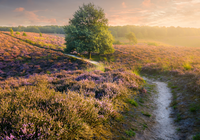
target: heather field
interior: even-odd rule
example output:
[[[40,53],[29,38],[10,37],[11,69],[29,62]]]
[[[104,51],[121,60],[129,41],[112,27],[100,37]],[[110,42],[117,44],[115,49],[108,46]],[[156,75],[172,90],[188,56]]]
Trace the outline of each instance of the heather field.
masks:
[[[168,86],[170,87],[173,94],[173,100],[171,104],[175,111],[177,116],[175,121],[182,126],[181,129],[184,132],[192,131],[195,132],[200,132],[200,71],[200,48],[179,47],[165,46],[156,46],[145,44],[139,44],[137,45],[116,45],[115,48],[116,50],[114,54],[107,57],[108,62],[105,62],[105,64],[111,66],[112,69],[123,67],[136,73],[140,73],[143,75],[163,81],[168,82]]]
[[[24,42],[7,35],[3,34],[0,34],[1,41],[0,44],[1,49],[0,52],[0,70],[1,68],[0,75],[0,79],[3,80],[9,77],[28,76],[35,73],[50,73],[62,70],[74,70],[83,68],[90,64],[71,58],[70,58],[59,52],[57,52],[36,47]]]
[[[155,43],[159,45],[171,46],[194,47],[200,47],[200,36],[195,35],[191,35],[183,36],[178,35],[176,36],[164,36],[166,37],[159,36],[155,37],[151,36],[140,38],[138,38],[138,43],[144,43],[148,44],[149,43]],[[127,38],[123,37],[116,37],[115,40],[117,40],[121,42],[121,43],[128,44],[129,42]]]
[[[151,85],[147,84],[139,75],[140,75],[166,82],[173,93],[173,99],[171,105],[175,115],[175,123],[180,126],[178,131],[196,134],[200,129],[200,113],[200,48],[178,47],[161,45],[150,43],[139,43],[135,45],[114,45],[115,51],[113,54],[97,56],[94,52],[91,59],[104,63],[105,68],[100,69],[85,62],[67,56],[62,53],[65,46],[65,42],[64,37],[60,37],[53,35],[34,33],[26,33],[27,36],[23,36],[23,33],[11,35],[9,32],[2,32],[0,35],[1,40],[0,45],[0,104],[1,123],[0,138],[31,139],[128,139],[142,133],[146,128],[150,127],[152,116],[148,112],[152,112],[153,107],[148,102],[151,91],[154,91]],[[78,56],[85,56],[83,54]]]
[[[137,116],[129,116],[130,120],[136,119],[139,121],[134,123],[134,129],[128,120],[124,120],[123,113],[129,111],[135,112],[136,107],[138,111],[148,111],[148,108],[139,109],[137,101],[140,96],[147,97],[147,92],[144,88],[144,80],[140,77],[131,71],[127,71],[121,68],[113,70],[106,68],[102,71],[94,69],[94,66],[85,62],[67,56],[60,52],[54,51],[50,49],[44,49],[30,44],[7,34],[0,33],[0,40],[2,40],[0,44],[0,75],[1,79],[0,84],[0,116],[1,120],[0,131],[0,139],[86,139],[117,139],[123,137],[134,137],[136,129],[140,133],[147,127],[147,123],[141,118]],[[30,34],[27,33],[27,38],[31,39]],[[129,125],[122,126],[125,122]]]
[[[33,45],[37,45],[41,47],[53,49],[58,50],[64,50],[65,46],[64,44],[65,42],[64,37],[60,37],[56,35],[55,37],[55,35],[41,34],[41,37],[39,33],[36,33],[26,32],[26,36],[23,36],[23,32],[17,32],[20,34],[16,34],[16,32],[14,32],[14,36],[22,40],[23,40],[28,43]],[[11,35],[10,32],[3,32],[9,35]]]

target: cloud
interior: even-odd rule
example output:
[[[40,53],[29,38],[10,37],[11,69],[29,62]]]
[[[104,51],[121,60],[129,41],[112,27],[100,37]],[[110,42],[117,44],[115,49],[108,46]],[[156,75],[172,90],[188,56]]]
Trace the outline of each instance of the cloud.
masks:
[[[25,14],[26,18],[32,21],[39,21],[40,20],[38,15],[37,15],[32,11],[25,11]]]
[[[23,9],[21,8],[16,8],[18,9],[16,10],[21,12],[20,15],[15,16],[18,18],[21,17],[23,18],[23,22],[27,24],[57,24],[57,20],[54,18],[46,18],[48,17],[38,15],[37,12],[41,11],[40,10],[30,11],[24,10],[24,7]]]
[[[127,7],[124,1],[122,4],[123,8],[126,8]]]
[[[152,5],[151,0],[144,0],[142,3],[142,5],[146,7],[150,7]]]
[[[47,20],[52,24],[57,24],[57,20],[54,18]]]
[[[13,11],[18,12],[23,12],[24,10],[24,8],[22,7],[18,7],[20,8],[17,8]]]

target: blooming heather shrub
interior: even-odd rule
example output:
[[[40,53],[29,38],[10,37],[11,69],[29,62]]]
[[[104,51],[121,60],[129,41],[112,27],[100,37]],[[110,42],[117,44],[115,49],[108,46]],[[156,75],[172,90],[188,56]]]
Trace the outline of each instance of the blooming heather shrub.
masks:
[[[23,36],[23,34],[17,36],[17,38],[19,38],[25,41],[27,39],[35,43],[35,44],[45,48],[49,48],[49,46],[53,49],[60,50],[64,50],[65,47],[66,49],[65,41],[64,37],[59,37],[52,35],[44,34],[43,33],[41,38],[41,34],[35,33],[26,32],[26,35],[28,36]]]
[[[64,70],[69,70],[82,69],[92,65],[91,64],[78,60],[73,59],[59,52],[54,51],[36,47],[30,45],[15,38],[11,37],[7,35],[1,34],[0,37],[2,39],[0,43],[0,70],[1,68],[0,78],[1,80],[5,79],[9,77],[24,76],[28,76],[33,74],[34,73],[53,73],[57,71]]]
[[[105,125],[104,127],[101,122],[113,113],[112,104],[109,105],[109,102],[99,101],[94,98],[84,98],[84,96],[79,94],[75,92],[67,92],[67,94],[62,94],[52,89],[48,88],[48,82],[40,77],[36,77],[35,86],[23,86],[16,89],[8,88],[0,88],[0,117],[2,121],[1,123],[0,136],[4,138],[8,137],[16,139],[24,138],[27,139],[68,139],[77,139],[81,138],[86,139],[91,139],[96,136],[101,137],[105,137],[101,134],[106,134],[108,129],[105,129]]]
[[[122,111],[126,107],[125,98],[129,97],[133,90],[130,89],[129,85],[133,83],[140,85],[142,82],[141,78],[132,73],[120,70],[116,70],[107,72],[98,71],[90,72],[85,72],[81,70],[71,71],[63,71],[51,74],[39,75],[35,74],[26,78],[9,78],[4,81],[0,81],[0,116],[1,120],[0,131],[0,137],[10,139],[66,139],[111,139],[110,125],[106,122],[112,118],[117,116],[118,112]],[[114,80],[117,76],[124,81]],[[62,86],[65,90],[60,90]],[[130,82],[130,84],[126,83]]]

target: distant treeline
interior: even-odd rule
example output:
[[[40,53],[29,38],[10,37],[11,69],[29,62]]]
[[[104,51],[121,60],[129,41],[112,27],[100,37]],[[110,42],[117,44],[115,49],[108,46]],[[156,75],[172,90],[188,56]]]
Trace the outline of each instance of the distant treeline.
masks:
[[[164,37],[171,36],[169,37],[176,36],[195,36],[200,35],[200,28],[191,28],[173,27],[161,27],[153,26],[155,27],[147,26],[140,26],[128,25],[126,26],[111,26],[109,29],[115,38],[116,37],[124,37],[130,32],[136,33],[135,34],[137,38],[146,38],[153,37],[151,38],[158,37]]]
[[[23,27],[25,26],[12,27],[0,27],[0,31],[10,31],[10,28],[12,28],[14,32],[15,31],[21,31],[28,32],[43,33],[51,33],[64,34],[64,31],[63,26],[55,26],[51,25],[53,26],[31,26]]]
[[[200,28],[191,28],[173,27],[162,27],[154,26],[155,27],[148,26],[140,26],[128,25],[126,26],[109,26],[109,30],[110,30],[114,37],[124,37],[130,32],[136,33],[135,34],[137,38],[155,37],[178,36],[195,36],[200,35]],[[63,34],[65,33],[63,27],[65,26],[55,26],[51,25],[53,26],[31,26],[23,27],[25,26],[12,27],[0,27],[0,31],[10,31],[10,28],[11,28],[15,31],[33,32],[40,33],[52,33]]]

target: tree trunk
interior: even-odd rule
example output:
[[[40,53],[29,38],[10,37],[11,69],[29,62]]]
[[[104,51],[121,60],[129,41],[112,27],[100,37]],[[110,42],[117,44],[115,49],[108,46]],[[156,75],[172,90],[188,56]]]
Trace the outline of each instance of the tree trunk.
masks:
[[[91,59],[91,51],[88,51],[88,59]]]

